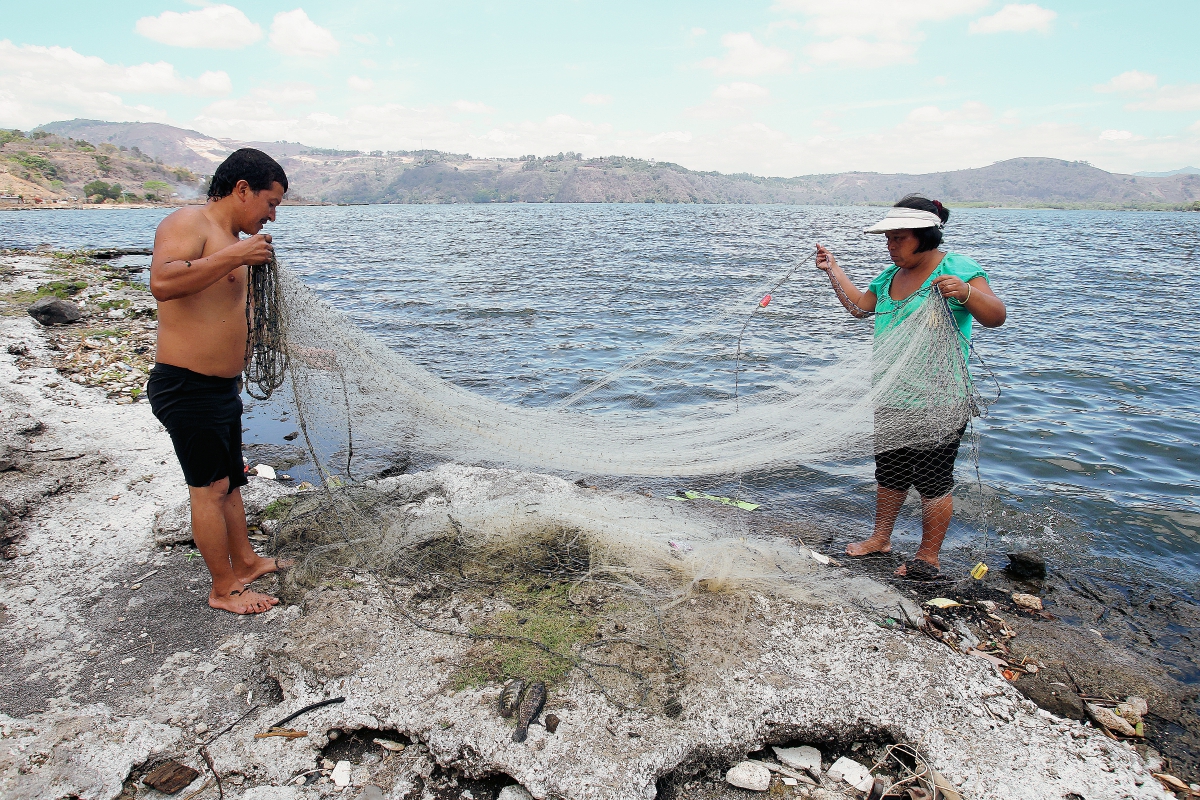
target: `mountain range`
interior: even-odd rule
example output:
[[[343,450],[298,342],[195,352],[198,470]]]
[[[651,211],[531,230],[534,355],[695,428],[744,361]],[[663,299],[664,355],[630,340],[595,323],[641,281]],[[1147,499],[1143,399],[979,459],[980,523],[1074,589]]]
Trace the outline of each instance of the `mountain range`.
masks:
[[[891,174],[864,172],[806,175],[788,178],[696,171],[671,163],[614,156],[586,159],[572,152],[545,157],[485,158],[429,150],[360,152],[318,148],[290,142],[248,142],[215,138],[195,131],[157,123],[118,123],[79,119],[42,125],[41,130],[94,144],[107,143],[143,153],[156,160],[207,176],[231,151],[244,146],[258,147],[278,159],[289,175],[291,197],[333,203],[572,202],[759,203],[825,204],[889,204],[905,194],[915,191],[951,204],[1119,208],[1200,208],[1200,170],[1189,168],[1161,175],[1127,175],[1107,172],[1086,163],[1047,158],[1015,158],[979,168],[923,174]]]

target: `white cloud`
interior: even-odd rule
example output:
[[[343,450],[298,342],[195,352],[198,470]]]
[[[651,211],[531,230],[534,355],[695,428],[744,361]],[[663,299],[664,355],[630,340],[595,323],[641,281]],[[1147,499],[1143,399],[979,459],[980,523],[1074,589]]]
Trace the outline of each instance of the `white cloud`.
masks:
[[[798,12],[806,17],[805,28],[822,40],[809,46],[806,51],[815,62],[869,68],[911,61],[919,44],[924,38],[918,27],[923,23],[944,21],[954,17],[978,11],[987,5],[988,0],[837,0],[779,0],[773,9],[784,12]]]
[[[988,34],[1004,32],[1036,32],[1045,34],[1049,32],[1053,22],[1057,17],[1057,12],[1033,4],[1009,4],[993,15],[983,17],[971,22],[968,28],[970,34]]]
[[[241,10],[229,5],[216,5],[185,13],[166,11],[156,17],[149,16],[141,18],[135,23],[135,31],[142,36],[167,45],[189,48],[238,49],[259,41],[263,35],[261,27],[249,19]]]
[[[347,85],[352,91],[359,92],[366,92],[371,90],[374,86],[373,80],[367,78],[363,78],[356,75],[352,75],[346,81]]]
[[[290,113],[266,95],[216,102],[189,125],[209,134],[247,140],[290,140],[318,146],[360,150],[433,148],[484,156],[515,156],[527,153],[545,154],[573,150],[589,156],[615,154],[672,161],[693,169],[783,176],[855,170],[916,173],[975,167],[1014,157],[1035,156],[1089,161],[1109,170],[1131,172],[1200,162],[1200,122],[1174,136],[1114,138],[1098,129],[1072,125],[1023,123],[1017,115],[973,101],[954,107],[930,105],[909,108],[898,122],[848,134],[832,126],[818,127],[819,135],[795,136],[744,116],[720,119],[695,130],[624,130],[566,115],[496,125],[491,119],[459,115],[452,105],[418,108],[395,105],[356,105],[340,115]],[[728,83],[719,92],[735,99],[723,101],[744,106],[770,99],[753,89]],[[708,103],[722,102],[714,95]]]
[[[752,107],[767,101],[770,95],[768,89],[752,82],[734,82],[722,84],[714,89],[709,99],[705,103],[685,110],[688,115],[699,118],[712,119],[731,117],[744,117],[750,113]]]
[[[827,38],[843,36],[871,36],[887,38],[900,38],[919,23],[929,21],[941,21],[979,10],[987,5],[988,0],[841,0],[837,3],[826,0],[781,0],[775,5],[776,10],[800,12],[809,18],[808,26],[816,35]]]
[[[1095,91],[1107,93],[1138,94],[1142,96],[1141,100],[1129,103],[1126,108],[1130,110],[1173,111],[1186,111],[1200,109],[1200,84],[1187,84],[1159,86],[1157,76],[1134,70],[1119,74],[1106,83],[1094,87]]]
[[[1106,141],[1116,141],[1132,139],[1133,135],[1131,131],[1110,129],[1102,131],[1099,136],[1100,139]]]
[[[733,82],[716,87],[712,94],[714,98],[726,100],[756,100],[765,99],[769,94],[769,90],[757,84],[746,82]]]
[[[992,117],[992,112],[987,106],[979,102],[969,101],[957,109],[943,110],[937,106],[923,106],[912,110],[906,117],[906,122],[924,125],[935,124],[975,124],[988,120]]]
[[[311,85],[300,83],[291,83],[257,88],[252,92],[252,96],[284,105],[302,105],[316,102],[318,98],[316,91]]]
[[[596,106],[610,104],[613,100],[613,95],[593,93],[589,93],[581,97],[581,102],[585,104]]]
[[[1157,87],[1157,76],[1134,70],[1122,73],[1114,77],[1109,82],[1094,87],[1097,92],[1115,92],[1122,93],[1148,91]]]
[[[127,102],[122,95],[222,95],[231,91],[231,81],[225,72],[208,71],[195,78],[182,77],[171,64],[165,62],[145,63],[129,66],[109,63],[98,57],[83,55],[70,48],[27,45],[18,46],[7,40],[0,40],[0,119],[7,125],[30,127],[56,119],[86,117],[119,121],[144,120],[165,121],[166,113],[151,106]]]
[[[721,37],[721,43],[726,49],[725,55],[720,58],[707,58],[701,65],[719,75],[757,75],[784,72],[788,70],[793,57],[787,51],[759,43],[751,33],[729,33]]]
[[[371,46],[377,44],[378,40],[375,34],[371,33],[365,34],[357,34],[352,36],[353,40],[361,44]]]
[[[1200,84],[1185,84],[1181,85],[1170,85],[1159,88],[1155,94],[1143,101],[1130,104],[1127,108],[1135,110],[1170,111],[1186,111],[1200,109]]]
[[[815,43],[807,48],[807,52],[814,62],[821,64],[839,64],[856,67],[869,68],[910,61],[917,48],[915,44],[908,42],[866,39],[855,37],[843,37],[832,41]]]
[[[694,37],[698,37],[703,36],[707,33],[706,29],[699,27],[693,27],[690,31],[690,35]]]
[[[1024,156],[1041,156],[1071,160],[1087,160],[1109,170],[1130,172],[1192,162],[1200,157],[1200,123],[1190,135],[1150,139],[1131,134],[1129,138],[1101,138],[1100,131],[1073,125],[1025,124],[1008,114],[1000,114],[977,102],[955,107],[924,106],[912,109],[899,123],[851,135],[836,131],[805,137],[790,136],[760,123],[743,123],[696,137],[689,143],[663,141],[655,144],[649,154],[696,169],[715,169],[727,172],[747,170],[763,175],[793,175],[858,170],[891,173],[920,173],[983,166],[997,161]]]
[[[313,23],[302,8],[291,11],[277,13],[273,19],[269,40],[272,48],[286,55],[302,57],[321,58],[337,54],[341,46],[330,31]]]
[[[458,112],[477,114],[484,114],[493,112],[495,109],[481,102],[474,102],[463,100],[457,100],[452,105]]]
[[[645,140],[649,144],[671,141],[685,143],[692,141],[693,137],[692,133],[687,131],[667,131],[651,136]]]

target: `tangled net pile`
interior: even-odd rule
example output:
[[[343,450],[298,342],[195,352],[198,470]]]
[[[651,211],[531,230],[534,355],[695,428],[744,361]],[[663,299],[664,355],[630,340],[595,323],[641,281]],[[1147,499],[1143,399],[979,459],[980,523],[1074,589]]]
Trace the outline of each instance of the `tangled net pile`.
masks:
[[[487,399],[437,376],[358,329],[291,274],[274,268],[256,287],[254,385],[278,388],[284,364],[290,373],[283,400],[292,402],[321,486],[302,494],[278,527],[276,549],[299,558],[288,579],[299,590],[345,572],[369,573],[396,591],[402,613],[420,626],[495,643],[524,641],[546,660],[580,670],[618,702],[636,704],[652,698],[669,714],[681,672],[682,639],[718,630],[733,643],[746,619],[746,593],[696,606],[694,593],[750,588],[800,601],[889,603],[867,579],[838,573],[810,549],[846,519],[846,502],[873,497],[873,453],[898,447],[928,448],[954,440],[980,407],[960,345],[960,335],[940,294],[921,293],[909,301],[920,307],[875,342],[854,340],[831,349],[824,342],[783,380],[666,412],[585,410],[614,391],[653,391],[679,370],[725,367],[732,388],[743,363],[742,339],[766,286],[589,386],[542,408],[518,407]],[[773,470],[804,482],[807,507],[787,520],[727,506],[645,496],[645,487],[698,476],[735,476]],[[472,589],[510,609],[489,622],[446,622],[439,596]],[[518,668],[498,661],[476,678],[497,679]]]

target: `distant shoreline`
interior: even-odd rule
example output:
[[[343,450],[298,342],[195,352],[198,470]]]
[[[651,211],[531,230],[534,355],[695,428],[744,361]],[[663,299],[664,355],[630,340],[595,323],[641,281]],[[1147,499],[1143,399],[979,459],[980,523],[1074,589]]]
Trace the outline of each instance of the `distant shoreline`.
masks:
[[[892,203],[876,202],[852,203],[793,203],[771,202],[752,203],[620,202],[539,202],[517,201],[498,202],[400,203],[344,203],[313,201],[285,201],[282,205],[292,207],[411,206],[503,206],[532,205],[580,205],[591,206],[614,205],[630,206],[651,205],[692,206],[743,206],[848,207],[888,207]],[[945,202],[945,206],[952,209],[1035,210],[1154,212],[1200,212],[1200,207],[1177,204],[1145,205],[1122,205],[1098,203],[1020,204],[994,204],[982,202]],[[118,210],[175,209],[203,204],[199,202],[173,204],[94,204],[90,203],[18,204],[0,204],[0,211]]]
[[[0,211],[47,211],[70,210],[131,210],[154,209],[174,210],[182,207],[203,205],[201,201],[167,204],[159,203],[108,203],[104,204],[86,203],[40,203],[4,204],[0,205]],[[335,204],[316,201],[285,201],[281,205],[288,206],[326,206]]]

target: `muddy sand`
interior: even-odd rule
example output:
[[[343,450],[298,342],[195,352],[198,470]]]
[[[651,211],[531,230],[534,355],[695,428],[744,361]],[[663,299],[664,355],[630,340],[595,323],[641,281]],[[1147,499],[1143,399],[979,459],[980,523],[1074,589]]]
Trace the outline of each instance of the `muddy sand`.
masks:
[[[965,654],[880,609],[879,599],[912,610],[924,596],[829,565],[821,598],[805,604],[753,592],[698,592],[677,607],[673,665],[640,704],[575,670],[535,666],[551,678],[545,712],[558,718],[557,728],[533,724],[524,743],[513,742],[514,723],[495,712],[504,670],[499,643],[466,636],[524,614],[527,623],[568,615],[577,630],[614,645],[630,637],[605,617],[605,593],[565,597],[548,588],[459,591],[432,583],[390,584],[362,572],[346,572],[285,593],[285,604],[259,617],[237,617],[207,608],[207,572],[188,541],[183,480],[166,435],[139,396],[155,332],[151,301],[121,271],[88,259],[11,253],[0,257],[0,503],[4,526],[0,538],[0,796],[19,799],[166,797],[141,779],[171,759],[197,771],[179,798],[514,798],[518,783],[536,798],[746,798],[767,795],[727,785],[726,770],[747,758],[779,766],[774,747],[812,745],[821,751],[821,787],[774,771],[771,797],[865,797],[827,771],[843,755],[870,767],[894,744],[911,743],[954,789],[969,798],[1170,798],[1150,772],[1173,768],[1142,741],[1119,741],[1081,718],[1078,695],[1114,698],[1136,693],[1150,700],[1147,733],[1186,776],[1195,710],[1167,663],[1104,633],[1111,620],[1072,626],[1046,616],[1085,617],[1095,611],[1058,584],[1040,587],[1053,614],[1039,616],[1014,607],[1002,582],[959,591],[964,605],[938,616],[953,631],[960,620],[981,640],[1006,640],[1008,661],[1027,665],[1014,683],[983,657]],[[388,478],[390,490],[431,489],[445,505],[468,513],[476,498],[592,491],[553,477],[447,465],[429,472]],[[89,284],[68,289],[87,311],[79,322],[44,329],[23,312],[38,288],[57,281]],[[254,524],[266,531],[273,500],[296,490],[254,476],[246,493]],[[254,738],[304,706],[340,696],[345,700],[310,711],[285,725],[304,736]],[[993,620],[978,601],[998,598]],[[900,778],[905,770],[893,763],[879,770]]]

